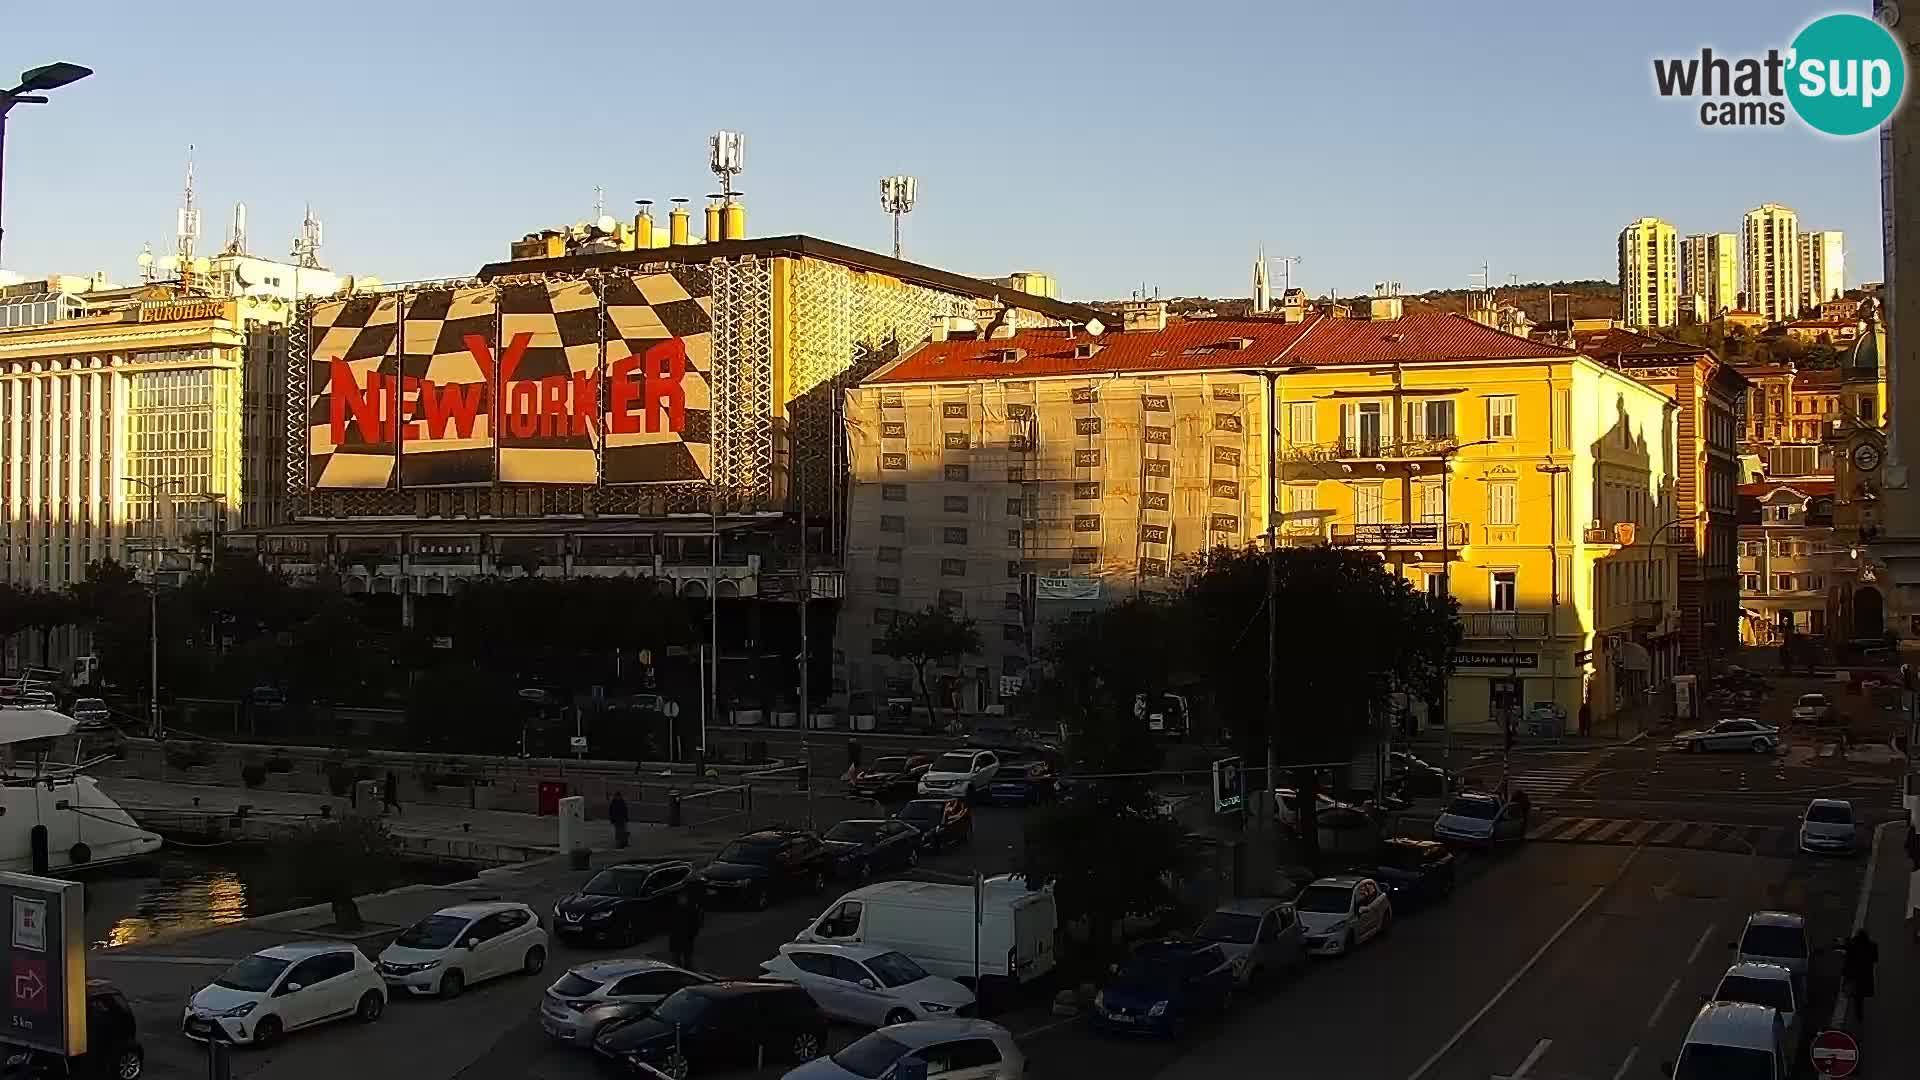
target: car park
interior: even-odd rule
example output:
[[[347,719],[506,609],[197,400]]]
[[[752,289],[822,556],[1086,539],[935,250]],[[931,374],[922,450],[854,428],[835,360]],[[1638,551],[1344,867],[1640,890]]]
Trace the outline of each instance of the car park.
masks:
[[[1782,965],[1766,963],[1744,962],[1731,965],[1709,998],[1713,1002],[1745,1003],[1774,1008],[1780,1015],[1784,1030],[1785,1045],[1790,1053],[1799,1047],[1802,1032],[1800,1022],[1804,1019],[1798,984],[1791,971]]]
[[[1735,947],[1737,962],[1771,963],[1784,966],[1803,982],[1808,974],[1811,950],[1804,916],[1781,911],[1757,911],[1749,916]]]
[[[329,942],[284,945],[262,950],[233,964],[214,981],[191,996],[183,1012],[182,1031],[191,1039],[258,1046],[270,1045],[286,1033],[347,1017],[375,1021],[383,1014],[388,992],[373,964],[353,945]]]
[[[957,981],[931,974],[899,950],[875,946],[790,943],[781,946],[779,955],[761,965],[768,978],[794,982],[804,987],[825,1015],[845,1021],[879,1027],[926,1019],[970,1015],[975,1005],[975,995]]]
[[[1812,854],[1853,854],[1858,846],[1858,825],[1851,803],[1845,800],[1829,799],[1814,799],[1809,804],[1803,816],[1798,833],[1800,851]]]
[[[742,835],[725,845],[697,875],[706,898],[718,903],[736,903],[759,911],[779,896],[822,891],[832,872],[831,856],[819,837],[810,831],[781,827],[771,827]]]
[[[857,819],[839,822],[829,828],[821,838],[830,858],[834,877],[865,880],[878,870],[904,870],[916,867],[922,839],[918,830],[897,819]]]
[[[553,932],[563,940],[631,944],[657,933],[672,906],[693,886],[693,867],[683,860],[650,861],[612,865],[594,875],[580,890],[558,899],[553,908]]]
[[[1355,875],[1340,875],[1314,880],[1293,899],[1294,908],[1302,927],[1306,950],[1311,955],[1339,956],[1389,930],[1394,911],[1385,891],[1373,879]]]
[[[1455,796],[1435,821],[1432,831],[1435,840],[1454,845],[1480,847],[1521,839],[1525,836],[1528,814],[1525,804],[1518,801],[1505,801],[1494,795],[1482,792],[1462,792]]]
[[[1259,985],[1283,973],[1298,970],[1306,958],[1303,932],[1291,903],[1273,898],[1250,897],[1229,901],[1207,916],[1195,932],[1194,939],[1218,945],[1232,963],[1238,984],[1244,987]]]
[[[1095,1026],[1108,1030],[1181,1037],[1196,1019],[1224,1013],[1230,1007],[1238,980],[1232,963],[1220,945],[1211,942],[1170,940],[1139,944],[1094,997],[1091,1017]]]
[[[828,1021],[804,988],[792,983],[759,980],[718,982],[682,988],[659,1004],[650,1014],[611,1027],[592,1041],[595,1055],[618,1071],[632,1073],[637,1065],[651,1065],[675,1080],[684,1080],[691,1072],[755,1066],[776,1061],[808,1062],[822,1053],[828,1032]]]
[[[1732,718],[1719,721],[1707,727],[1680,733],[1673,737],[1672,744],[1678,749],[1694,752],[1715,751],[1749,751],[1759,753],[1771,753],[1777,748],[1779,740],[1777,729],[1750,718]]]
[[[973,801],[984,794],[1000,767],[1000,756],[992,750],[956,750],[940,755],[918,782],[917,793],[922,797],[957,797]]]
[[[885,756],[877,758],[869,765],[856,770],[848,785],[849,793],[858,797],[877,799],[910,798],[916,794],[919,781],[932,764],[933,758],[927,755]]]
[[[479,901],[445,908],[411,925],[380,953],[377,972],[391,990],[406,994],[455,998],[467,987],[497,977],[513,974],[536,975],[543,969],[548,952],[547,935],[534,911],[525,904],[505,901]]]
[[[936,798],[932,799],[915,799],[903,805],[895,814],[895,818],[919,831],[923,851],[936,852],[970,843],[973,833],[973,819],[971,805],[962,798]]]
[[[830,1057],[817,1059],[788,1072],[783,1080],[880,1080],[884,1077],[903,1077],[910,1074],[966,1080],[1023,1080],[1025,1059],[1009,1030],[997,1024],[977,1019],[944,1019],[911,1022],[887,1027],[860,1038]],[[911,1071],[903,1064],[913,1062]]]
[[[644,958],[626,958],[597,961],[572,968],[546,990],[539,1009],[539,1023],[547,1035],[559,1041],[583,1048],[590,1048],[594,1039],[613,1025],[644,1015],[673,993],[688,986],[714,981],[709,977],[656,960]]]
[[[1674,1080],[1747,1080],[1784,1080],[1795,1072],[1782,1020],[1776,1009],[1754,1004],[1711,1002],[1702,1006],[1692,1023],[1676,1060],[1662,1062],[1662,1072]]]
[[[1380,841],[1373,859],[1352,868],[1352,872],[1373,878],[1385,889],[1395,912],[1403,912],[1450,897],[1455,887],[1455,857],[1442,843],[1406,838],[1389,838]]]
[[[66,1077],[70,1080],[137,1080],[144,1073],[145,1049],[139,1039],[136,1018],[124,994],[105,980],[88,978],[86,994],[86,1051],[70,1058],[19,1047],[5,1051],[0,1064],[0,1076],[39,1077]]]

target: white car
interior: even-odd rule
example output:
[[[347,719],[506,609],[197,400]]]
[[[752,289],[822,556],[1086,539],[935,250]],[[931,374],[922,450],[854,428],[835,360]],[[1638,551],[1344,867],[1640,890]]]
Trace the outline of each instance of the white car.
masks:
[[[388,992],[373,965],[355,946],[340,943],[302,943],[265,949],[241,960],[190,998],[183,1013],[182,1030],[190,1038],[201,1041],[217,1039],[243,1045],[266,1046],[287,1032],[346,1017],[372,1022],[383,1014]]]
[[[522,903],[493,901],[464,904],[445,908],[413,924],[379,955],[378,972],[391,990],[417,995],[458,996],[465,987],[505,974],[537,975],[544,966],[548,951],[548,937],[533,909]]]
[[[1384,890],[1373,879],[1349,875],[1316,879],[1292,900],[1302,932],[1308,954],[1337,956],[1389,930],[1393,915],[1391,904]]]
[[[1736,961],[1770,963],[1784,966],[1797,977],[1803,979],[1808,976],[1811,952],[1805,917],[1795,913],[1779,911],[1760,911],[1750,914],[1736,947]]]
[[[1463,792],[1456,795],[1435,821],[1432,830],[1433,839],[1452,845],[1484,847],[1524,837],[1527,829],[1528,810],[1525,804],[1518,801],[1504,802],[1494,795],[1480,792]]]
[[[907,1074],[902,1061],[913,1058],[916,1074],[951,1080],[1023,1080],[1025,1060],[1010,1031],[998,1024],[976,1019],[948,1019],[916,1022],[887,1027],[864,1036],[831,1056],[816,1058],[788,1072],[782,1080],[869,1080]]]
[[[971,1015],[975,1002],[974,994],[955,980],[930,974],[911,958],[896,950],[873,946],[790,943],[782,945],[778,956],[761,964],[768,977],[800,984],[825,1014],[846,1021],[880,1027],[919,1020]]]
[[[971,801],[984,793],[999,770],[1000,760],[995,752],[960,750],[946,753],[937,758],[918,783],[917,793],[923,797],[947,796],[965,798]]]
[[[1797,982],[1790,970],[1779,964],[1751,962],[1731,964],[1709,1000],[1713,1002],[1744,1003],[1773,1008],[1778,1012],[1786,1032],[1785,1044],[1790,1050],[1799,1046],[1801,1013]]]
[[[1819,693],[1808,693],[1800,696],[1792,710],[1792,718],[1796,724],[1822,724],[1831,721],[1833,714],[1833,705],[1826,695]]]
[[[1720,721],[1705,728],[1680,733],[1674,736],[1672,742],[1676,749],[1695,752],[1725,750],[1770,753],[1777,748],[1779,740],[1777,729],[1750,718],[1733,718]]]
[[[1850,801],[1835,799],[1813,799],[1803,816],[1799,831],[1799,846],[1801,851],[1809,854],[1826,853],[1852,854],[1857,848],[1857,832],[1856,819]]]

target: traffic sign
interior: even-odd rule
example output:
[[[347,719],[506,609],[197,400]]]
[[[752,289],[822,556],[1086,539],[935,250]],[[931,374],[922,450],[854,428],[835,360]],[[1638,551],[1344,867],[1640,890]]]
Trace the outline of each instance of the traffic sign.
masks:
[[[58,1055],[75,1056],[86,1053],[86,974],[82,884],[0,871],[0,904],[6,908],[10,931],[6,940],[5,1007],[5,1041]]]
[[[1237,756],[1216,760],[1211,767],[1215,812],[1222,813],[1240,809],[1245,803],[1244,779],[1241,767],[1241,759]]]
[[[1816,1071],[1824,1076],[1841,1078],[1853,1075],[1858,1068],[1859,1058],[1858,1044],[1852,1035],[1839,1029],[1828,1029],[1820,1032],[1813,1040],[1811,1050],[1812,1063]]]
[[[681,709],[677,701],[671,700],[666,700],[662,706],[662,714],[669,719],[677,718],[680,714]]]

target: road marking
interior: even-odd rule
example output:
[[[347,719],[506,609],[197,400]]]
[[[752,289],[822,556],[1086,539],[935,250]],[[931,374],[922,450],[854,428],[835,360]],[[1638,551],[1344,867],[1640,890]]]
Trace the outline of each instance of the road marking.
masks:
[[[1677,836],[1688,828],[1690,823],[1684,822],[1672,822],[1662,829],[1660,833],[1653,838],[1651,843],[1658,846],[1664,846],[1668,844]]]
[[[1635,1062],[1639,1048],[1636,1046],[1629,1049],[1627,1054],[1612,1076],[1612,1080],[1623,1080]]]
[[[203,956],[128,953],[118,954],[112,950],[92,950],[87,953],[88,962],[135,963],[192,966],[214,966],[229,967],[244,958],[223,958]]]
[[[1552,1040],[1542,1038],[1533,1048],[1523,1060],[1517,1069],[1511,1075],[1510,1080],[1523,1080],[1531,1068],[1544,1054],[1552,1044]]]
[[[1530,840],[1538,839],[1565,824],[1569,819],[1561,817],[1553,817],[1532,828],[1525,837]]]
[[[1609,838],[1622,831],[1632,824],[1631,819],[1616,819],[1603,827],[1587,835],[1585,839],[1590,842],[1605,842]]]
[[[1555,838],[1558,841],[1573,841],[1607,819],[1585,818],[1579,820],[1571,827]]]
[[[1656,1025],[1660,1017],[1680,987],[1680,980],[1676,977],[1659,1000],[1646,1022],[1646,1028],[1651,1031]]]
[[[1699,938],[1687,957],[1684,967],[1691,967],[1696,961],[1707,942],[1712,937],[1717,925],[1710,922],[1704,929]]]
[[[1655,821],[1642,821],[1631,832],[1622,838],[1622,843],[1633,844],[1639,844],[1653,828],[1659,823]]]
[[[1460,1043],[1472,1029],[1494,1009],[1514,987],[1611,887],[1623,879],[1645,848],[1636,846],[1630,853],[1612,879],[1597,888],[1534,952],[1478,1010],[1471,1016],[1431,1055],[1407,1076],[1406,1080],[1419,1080]]]

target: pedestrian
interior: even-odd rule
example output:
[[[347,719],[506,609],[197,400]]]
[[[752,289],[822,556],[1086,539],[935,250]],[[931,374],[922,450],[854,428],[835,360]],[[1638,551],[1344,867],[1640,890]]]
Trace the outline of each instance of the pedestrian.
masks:
[[[690,892],[682,892],[671,915],[669,930],[669,949],[672,963],[684,969],[692,970],[694,946],[704,918],[704,913],[696,897]]]
[[[1843,981],[1850,993],[1853,1003],[1853,1013],[1858,1023],[1863,1023],[1866,1004],[1874,992],[1874,970],[1878,957],[1877,946],[1863,926],[1846,942],[1842,969]]]
[[[629,815],[628,806],[621,792],[616,791],[608,803],[607,816],[613,828],[616,846],[624,850],[628,846],[629,836]]]
[[[389,770],[386,774],[383,786],[383,810],[390,809],[397,814],[403,813],[399,797],[399,783],[396,772]]]

